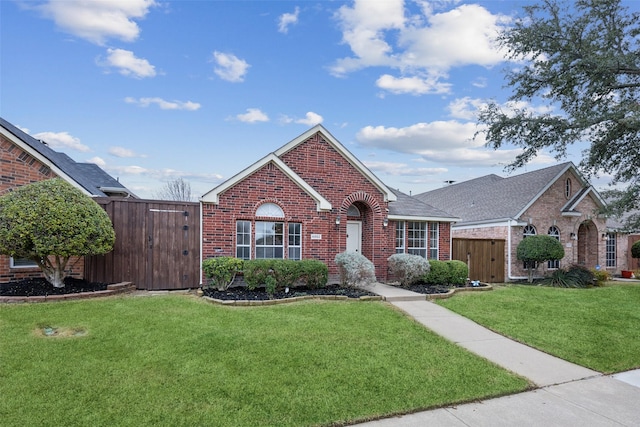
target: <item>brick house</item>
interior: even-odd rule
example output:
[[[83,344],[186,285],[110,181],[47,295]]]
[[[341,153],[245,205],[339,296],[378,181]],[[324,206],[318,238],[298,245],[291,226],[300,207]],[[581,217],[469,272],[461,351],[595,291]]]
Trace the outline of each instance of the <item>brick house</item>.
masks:
[[[43,142],[36,139],[21,130],[4,119],[0,118],[0,195],[10,191],[17,187],[31,183],[56,177],[60,177],[82,191],[86,195],[93,197],[135,197],[129,190],[95,164],[85,163],[77,163],[65,154],[53,150]],[[41,277],[40,271],[36,264],[31,261],[22,259],[14,259],[4,255],[0,255],[0,283],[30,277]],[[83,258],[72,262],[73,268],[69,275],[82,276],[84,269]]]
[[[523,279],[527,275],[523,263],[516,258],[516,249],[521,240],[531,234],[546,234],[559,238],[565,250],[565,257],[558,262],[548,262],[538,267],[538,274],[573,264],[583,265],[590,268],[599,267],[617,275],[626,264],[626,253],[619,235],[608,228],[606,219],[598,213],[605,203],[599,194],[582,176],[573,163],[569,162],[506,178],[492,174],[420,194],[415,197],[461,218],[452,228],[452,237],[456,248],[458,243],[467,248],[480,241],[504,242],[504,254],[498,254],[503,262],[501,279],[508,281]],[[464,260],[472,255],[470,249],[465,253],[458,253],[454,250],[454,258]],[[469,275],[480,274],[472,264]],[[485,259],[475,264],[489,263],[492,259]],[[495,253],[491,258],[496,260]]]
[[[450,260],[450,226],[457,218],[424,202],[387,187],[322,126],[317,125],[280,148],[264,157],[200,197],[202,221],[202,259],[218,256],[232,256],[245,259],[265,258],[316,259],[324,262],[329,266],[330,281],[336,281],[338,273],[334,260],[335,255],[346,250],[361,253],[374,263],[378,280],[388,280],[387,257],[398,252],[415,253],[431,259]]]

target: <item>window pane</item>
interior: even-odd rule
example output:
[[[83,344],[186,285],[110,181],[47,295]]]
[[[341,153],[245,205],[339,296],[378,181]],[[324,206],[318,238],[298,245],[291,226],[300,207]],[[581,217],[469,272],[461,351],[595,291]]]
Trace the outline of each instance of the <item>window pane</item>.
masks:
[[[301,259],[301,224],[297,223],[290,223],[288,226],[288,259],[299,260]]]
[[[256,242],[256,258],[283,258],[284,246],[283,247],[284,238],[283,233],[284,227],[284,223],[278,222],[267,222],[257,221],[255,238]]]
[[[438,259],[439,237],[439,224],[434,222],[429,223],[429,259]]]
[[[422,256],[426,258],[427,252],[427,222],[407,222],[407,251],[408,253]]]
[[[551,226],[548,231],[548,235],[554,237],[558,240],[560,240],[560,233],[559,229],[555,226]],[[549,261],[548,262],[548,268],[551,269],[558,269],[560,261],[558,260],[551,260]]]
[[[616,235],[613,233],[607,233],[606,250],[606,267],[616,267]]]
[[[237,221],[236,226],[236,258],[247,259],[247,260],[251,258],[251,221]]]
[[[405,245],[405,222],[401,221],[397,221],[399,222],[396,222],[396,253],[404,253]]]

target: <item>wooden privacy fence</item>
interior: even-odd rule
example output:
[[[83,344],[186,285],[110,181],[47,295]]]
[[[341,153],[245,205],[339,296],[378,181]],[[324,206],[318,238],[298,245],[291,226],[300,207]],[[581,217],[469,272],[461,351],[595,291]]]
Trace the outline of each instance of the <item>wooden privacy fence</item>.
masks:
[[[479,280],[486,283],[502,283],[505,279],[505,240],[487,239],[458,239],[454,238],[452,241],[452,259],[459,260],[467,263],[469,270],[469,278],[472,280]]]
[[[111,219],[116,233],[116,240],[113,251],[105,255],[85,258],[85,278],[92,281],[109,283],[133,281],[138,289],[157,290],[185,289],[198,287],[200,282],[200,226],[199,203],[188,202],[157,201],[133,199],[95,198],[96,202],[103,207]]]

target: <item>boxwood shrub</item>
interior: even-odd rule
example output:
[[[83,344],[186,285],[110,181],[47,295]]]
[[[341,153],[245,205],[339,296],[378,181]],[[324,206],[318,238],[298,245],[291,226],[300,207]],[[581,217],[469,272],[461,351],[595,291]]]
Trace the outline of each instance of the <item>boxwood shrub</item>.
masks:
[[[260,286],[268,285],[269,290],[275,291],[290,287],[301,285],[305,285],[311,288],[317,288],[326,286],[328,279],[328,267],[320,261],[310,259],[297,261],[285,259],[256,259],[244,261],[244,270],[243,268],[244,279],[249,289],[254,289]]]
[[[468,276],[468,268],[465,262],[457,260],[444,261],[434,260],[429,260],[430,268],[429,273],[424,276],[422,280],[428,284],[437,285],[444,285],[461,286],[466,283]]]

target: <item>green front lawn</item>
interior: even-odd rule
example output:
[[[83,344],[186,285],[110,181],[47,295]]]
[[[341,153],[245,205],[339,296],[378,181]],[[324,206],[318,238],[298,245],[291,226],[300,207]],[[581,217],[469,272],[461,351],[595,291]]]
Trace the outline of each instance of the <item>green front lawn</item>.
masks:
[[[440,338],[382,302],[308,302],[262,307],[228,307],[213,305],[189,296],[116,297],[99,300],[0,306],[0,419],[5,426],[130,426],[155,425],[286,426],[320,425],[383,416],[522,391],[529,386],[526,380],[516,377]],[[45,327],[77,329],[81,335],[65,337],[42,336]]]
[[[640,367],[640,285],[611,285],[600,288],[578,289],[567,289],[519,285],[498,286],[493,292],[458,294],[451,299],[437,301],[443,306],[502,334],[574,363],[605,373],[620,372]]]

